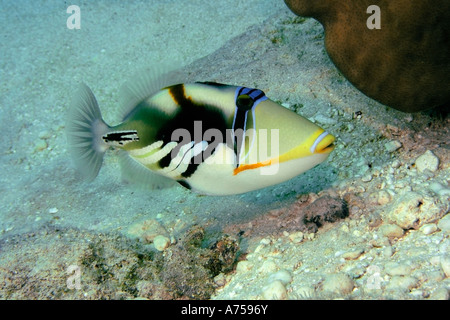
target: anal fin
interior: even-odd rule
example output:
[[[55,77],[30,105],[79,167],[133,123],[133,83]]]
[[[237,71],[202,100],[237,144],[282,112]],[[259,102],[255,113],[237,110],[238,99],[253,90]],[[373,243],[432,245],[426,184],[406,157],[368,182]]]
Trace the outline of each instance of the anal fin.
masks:
[[[128,182],[134,183],[139,185],[145,188],[152,189],[163,189],[172,187],[178,183],[174,180],[156,173],[147,168],[143,165],[132,158],[126,151],[120,150],[119,153],[119,162],[121,167],[122,175],[122,179]]]

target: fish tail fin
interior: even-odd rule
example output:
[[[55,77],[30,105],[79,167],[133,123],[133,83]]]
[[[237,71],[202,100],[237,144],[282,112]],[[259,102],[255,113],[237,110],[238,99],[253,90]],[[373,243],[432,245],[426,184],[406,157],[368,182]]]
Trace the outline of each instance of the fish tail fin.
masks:
[[[102,164],[104,154],[109,146],[103,141],[102,136],[109,131],[109,126],[103,121],[99,107],[95,97],[91,90],[85,84],[81,84],[72,102],[68,115],[66,126],[66,134],[69,147],[69,151],[78,170],[87,180],[92,180],[97,176]]]

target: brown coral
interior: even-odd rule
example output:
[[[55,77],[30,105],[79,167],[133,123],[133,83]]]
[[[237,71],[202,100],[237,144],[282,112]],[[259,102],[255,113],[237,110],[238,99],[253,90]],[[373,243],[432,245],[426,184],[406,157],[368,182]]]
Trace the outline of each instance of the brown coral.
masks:
[[[446,0],[363,0],[336,1],[324,0],[284,0],[289,8],[298,15],[312,17],[321,22],[325,30],[325,45],[330,58],[347,79],[366,95],[382,103],[402,111],[415,112],[450,103],[450,90],[448,85],[450,81],[450,2]],[[367,22],[370,16],[367,12],[370,5],[377,5],[380,10],[380,29],[368,29]]]

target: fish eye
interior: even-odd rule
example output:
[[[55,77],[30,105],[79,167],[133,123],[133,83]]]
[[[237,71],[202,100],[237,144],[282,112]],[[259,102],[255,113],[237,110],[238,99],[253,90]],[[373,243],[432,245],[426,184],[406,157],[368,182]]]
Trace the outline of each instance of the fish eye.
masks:
[[[238,96],[236,100],[236,106],[240,109],[244,110],[248,110],[252,108],[254,103],[254,101],[250,96],[245,94],[242,94]]]

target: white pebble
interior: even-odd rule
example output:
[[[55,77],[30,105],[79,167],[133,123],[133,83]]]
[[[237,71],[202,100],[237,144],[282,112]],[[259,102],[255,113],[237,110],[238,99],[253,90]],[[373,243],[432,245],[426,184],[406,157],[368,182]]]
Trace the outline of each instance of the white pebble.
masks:
[[[437,231],[437,225],[433,223],[429,224],[427,224],[423,225],[420,229],[420,231],[426,235],[432,234],[433,233]]]
[[[277,280],[270,283],[270,284],[263,288],[263,298],[269,300],[283,300],[287,298],[287,292],[285,287],[281,281]]]
[[[403,276],[408,275],[411,273],[412,269],[409,265],[397,263],[395,262],[390,262],[385,265],[385,272],[390,275],[393,276]]]
[[[441,258],[441,266],[447,278],[450,278],[450,257],[448,256],[446,256]]]
[[[395,140],[387,142],[385,145],[384,144],[386,151],[387,151],[391,153],[397,150],[401,147],[402,147],[402,143],[399,141]]]
[[[163,226],[155,219],[149,219],[147,220],[141,221],[130,226],[128,230],[128,234],[133,237],[141,238],[145,243],[152,243],[155,237],[159,235],[164,235],[168,236],[167,232]]]
[[[450,188],[446,187],[441,184],[437,182],[434,182],[430,184],[430,190],[440,196],[446,197],[450,196]]]
[[[409,123],[410,122],[414,121],[413,120],[413,115],[411,114],[409,114],[405,116],[404,120]]]
[[[270,275],[269,278],[269,282],[272,282],[277,280],[282,282],[285,285],[289,284],[292,280],[292,277],[288,270],[282,269],[277,272]]]
[[[433,152],[429,150],[426,151],[426,152],[417,158],[415,162],[417,170],[421,172],[425,171],[427,169],[433,172],[437,171],[439,166],[439,158],[435,156]]]
[[[383,224],[379,229],[382,235],[388,238],[398,238],[403,236],[404,232],[404,230],[400,227],[398,225],[392,224]]]
[[[170,240],[168,237],[161,235],[157,235],[153,240],[154,247],[159,251],[164,251],[170,244]]]
[[[450,214],[446,214],[438,223],[438,228],[445,233],[450,234]]]
[[[38,139],[37,141],[36,139],[35,145],[35,149],[33,150],[38,151],[42,151],[46,149],[47,149],[48,145],[46,141],[42,139]]]
[[[294,243],[298,243],[302,242],[302,241],[304,237],[304,236],[303,232],[299,231],[297,232],[295,232],[289,235],[289,239]]]
[[[344,258],[346,260],[355,260],[359,258],[364,252],[364,249],[363,249],[359,248],[361,249],[357,249],[347,252],[346,251],[343,255],[342,253],[342,258]]]
[[[378,192],[377,197],[377,201],[379,205],[384,205],[390,202],[391,200],[391,196],[387,191],[383,190],[382,190]]]
[[[327,117],[321,114],[319,114],[314,117],[314,120],[322,124],[332,125],[337,123],[337,120]]]
[[[244,260],[243,261],[239,261],[236,267],[236,271],[239,272],[245,272],[250,271],[253,267],[253,263],[249,262],[251,261]]]
[[[418,229],[423,225],[435,221],[444,215],[444,213],[448,211],[450,203],[442,201],[436,197],[432,197],[422,193],[413,191],[411,192],[406,192],[398,196],[390,207],[386,209],[383,213],[387,219],[393,222],[405,230],[413,228]]]
[[[393,248],[389,245],[388,245],[383,248],[382,253],[385,258],[390,258],[393,254],[394,253]]]
[[[394,160],[391,165],[391,167],[395,169],[400,167],[401,165],[400,161],[398,160]]]
[[[56,208],[50,208],[49,211],[50,214],[54,214],[58,212],[58,209]]]
[[[270,273],[276,271],[278,267],[277,268],[277,264],[271,259],[267,259],[269,260],[264,261],[262,265],[258,270],[262,273]]]

